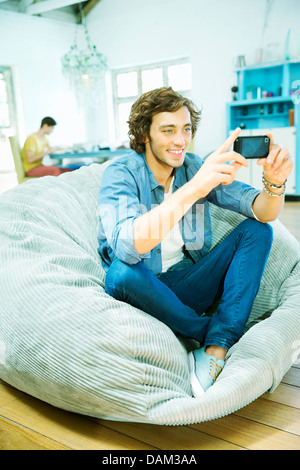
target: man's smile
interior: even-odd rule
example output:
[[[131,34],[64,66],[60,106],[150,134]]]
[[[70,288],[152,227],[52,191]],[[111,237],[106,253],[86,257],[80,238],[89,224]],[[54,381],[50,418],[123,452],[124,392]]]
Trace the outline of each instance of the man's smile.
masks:
[[[184,149],[170,149],[166,151],[168,151],[168,153],[169,153],[173,156],[177,157],[181,157],[184,151]]]

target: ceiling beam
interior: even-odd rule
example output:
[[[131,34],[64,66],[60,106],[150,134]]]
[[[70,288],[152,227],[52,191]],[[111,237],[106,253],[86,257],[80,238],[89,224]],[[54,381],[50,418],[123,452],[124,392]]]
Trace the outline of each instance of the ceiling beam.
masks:
[[[30,4],[26,9],[25,12],[29,14],[38,14],[68,6],[79,3],[78,0],[42,0],[44,1],[39,1],[35,3]]]
[[[86,17],[91,11],[101,0],[88,0],[90,1],[79,2],[78,4],[79,6],[78,7],[74,7],[74,11],[76,15],[78,24],[82,24],[82,18],[83,20],[82,14]]]
[[[83,12],[85,16],[95,7],[97,3],[99,3],[100,0],[90,0],[83,8]]]

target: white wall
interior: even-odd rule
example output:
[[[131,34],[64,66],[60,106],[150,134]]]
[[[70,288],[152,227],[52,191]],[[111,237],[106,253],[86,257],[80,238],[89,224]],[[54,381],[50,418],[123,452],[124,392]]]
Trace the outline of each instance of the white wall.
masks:
[[[288,29],[292,28],[298,45],[300,45],[300,2],[295,0],[134,0],[101,0],[86,19],[91,37],[101,52],[107,56],[110,67],[119,67],[168,59],[190,56],[193,70],[192,97],[196,104],[203,109],[203,118],[196,138],[195,149],[200,155],[205,155],[222,143],[225,138],[225,103],[231,100],[231,88],[235,83],[234,60],[236,56],[242,54],[246,56],[246,64],[252,64],[255,60],[255,50],[270,43],[279,43],[278,51],[280,60],[284,58],[284,45]],[[108,132],[105,126],[99,132]]]
[[[51,145],[67,145],[72,144],[76,141],[81,142],[86,140],[86,129],[85,116],[79,112],[73,94],[69,89],[67,80],[63,77],[60,62],[62,55],[68,51],[74,39],[75,24],[0,10],[0,65],[11,66],[13,70],[15,89],[17,100],[17,112],[20,140],[21,146],[27,135],[39,129],[41,119],[46,116],[52,116],[58,123],[54,132],[50,137]]]

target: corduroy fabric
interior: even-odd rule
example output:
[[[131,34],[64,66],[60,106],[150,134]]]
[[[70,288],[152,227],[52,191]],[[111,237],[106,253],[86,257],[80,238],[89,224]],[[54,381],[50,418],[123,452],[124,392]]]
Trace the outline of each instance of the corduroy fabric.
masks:
[[[246,405],[268,390],[274,391],[300,350],[300,270],[298,241],[278,222],[273,223],[274,243],[248,325],[253,325],[229,351],[226,366],[216,382],[202,398],[194,399],[191,394],[187,353],[196,343],[177,338],[168,327],[146,313],[109,297],[103,290],[105,276],[97,251],[97,198],[104,165],[90,165],[58,177],[47,177],[27,182],[0,196],[0,377],[13,386],[44,401],[66,410],[106,419],[176,425],[200,422],[224,416]],[[213,244],[218,243],[244,217],[212,206]],[[268,317],[260,322],[262,316]]]

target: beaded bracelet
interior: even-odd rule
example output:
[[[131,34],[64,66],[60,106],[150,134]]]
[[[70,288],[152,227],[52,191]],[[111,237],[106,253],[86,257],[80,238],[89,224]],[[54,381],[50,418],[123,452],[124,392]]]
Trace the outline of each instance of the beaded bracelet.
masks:
[[[262,181],[264,185],[266,184],[270,187],[274,188],[279,189],[282,187],[284,187],[285,188],[287,180],[284,181],[281,185],[277,185],[269,183],[265,178],[263,174],[262,179]]]
[[[286,185],[287,180],[286,180],[280,185],[271,184],[265,180],[264,175],[262,177],[262,181],[264,186],[263,190],[264,189],[268,195],[275,197],[280,197],[285,193]],[[283,187],[283,191],[280,193],[279,194],[273,193],[272,192],[268,190],[267,185],[273,188],[279,189]]]
[[[266,186],[264,186],[263,190],[265,190],[268,195],[275,197],[282,197],[280,196],[284,195],[285,191],[285,187],[283,190],[280,194],[277,194],[273,193],[266,188]]]

